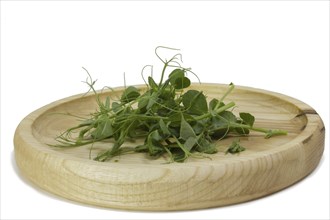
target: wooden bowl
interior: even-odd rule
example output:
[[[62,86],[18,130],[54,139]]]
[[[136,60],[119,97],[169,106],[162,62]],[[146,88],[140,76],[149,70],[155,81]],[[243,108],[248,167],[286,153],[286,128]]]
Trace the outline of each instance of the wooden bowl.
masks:
[[[23,119],[17,128],[14,139],[16,163],[23,174],[34,183],[45,190],[68,199],[98,206],[134,210],[187,210],[214,207],[243,202],[265,196],[287,187],[302,179],[317,167],[324,149],[325,128],[321,119],[315,110],[303,102],[281,94],[258,89],[237,86],[231,94],[226,98],[225,102],[234,101],[237,106],[235,112],[249,112],[255,116],[256,120],[255,125],[267,128],[283,129],[289,131],[287,136],[276,136],[266,140],[262,134],[251,132],[249,136],[241,138],[241,143],[247,149],[237,155],[224,154],[232,139],[228,138],[217,143],[219,152],[203,159],[189,158],[185,163],[167,163],[165,158],[153,160],[141,153],[133,153],[120,156],[109,162],[97,162],[89,159],[90,146],[85,146],[67,149],[54,148],[47,145],[56,143],[54,138],[69,127],[78,123],[76,118],[56,113],[69,113],[85,116],[93,112],[98,108],[93,94],[72,96],[52,103],[33,112]],[[220,84],[193,84],[190,89],[203,90],[209,99],[220,97],[228,87]],[[94,144],[91,157],[111,146],[111,142]],[[124,88],[119,88],[114,91],[104,91],[100,98],[120,96]],[[125,142],[127,146],[136,146],[141,140]]]

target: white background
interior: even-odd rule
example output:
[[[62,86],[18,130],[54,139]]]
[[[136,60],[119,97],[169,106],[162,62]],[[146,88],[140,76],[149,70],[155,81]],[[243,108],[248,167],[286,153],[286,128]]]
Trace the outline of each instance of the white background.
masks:
[[[1,1],[1,219],[119,219],[123,218],[146,219],[176,218],[259,219],[325,219],[329,217],[329,1],[259,1],[163,2],[152,2],[60,1],[30,1]],[[158,44],[182,49],[184,64],[193,68],[203,82],[226,83],[255,87],[278,92],[294,97],[311,105],[320,115],[324,121],[327,133],[324,155],[318,168],[308,177],[289,188],[264,198],[241,204],[226,207],[184,212],[145,212],[123,211],[93,207],[69,201],[52,195],[37,188],[19,174],[13,158],[13,135],[18,124],[27,114],[53,101],[75,94],[86,92],[87,86],[80,82],[85,80],[86,74],[81,67],[87,68],[94,78],[98,80],[96,87],[100,89],[105,85],[114,87],[123,85],[123,73],[126,72],[126,84],[141,84],[140,70],[145,64],[155,65],[155,74],[162,66],[154,54],[154,49]]]

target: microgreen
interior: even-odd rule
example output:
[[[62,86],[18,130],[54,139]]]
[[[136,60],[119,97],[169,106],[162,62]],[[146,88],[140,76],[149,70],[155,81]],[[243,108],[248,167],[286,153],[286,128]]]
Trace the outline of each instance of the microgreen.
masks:
[[[131,151],[147,153],[150,158],[157,158],[161,156],[166,156],[170,162],[182,162],[191,156],[202,153],[211,154],[218,152],[215,142],[230,135],[241,136],[247,136],[251,130],[265,134],[265,139],[277,135],[284,135],[288,132],[281,130],[271,130],[254,126],[255,118],[251,113],[241,112],[237,117],[233,112],[234,102],[224,103],[225,98],[233,91],[235,86],[231,83],[222,97],[214,98],[208,102],[206,95],[201,91],[189,89],[191,82],[187,75],[192,74],[199,80],[198,76],[188,68],[182,67],[182,56],[179,52],[168,60],[161,58],[158,53],[159,49],[178,50],[173,48],[157,47],[155,51],[156,55],[164,65],[161,74],[160,82],[156,83],[151,74],[146,81],[143,75],[145,69],[152,66],[148,65],[143,68],[141,74],[147,88],[146,90],[141,90],[134,86],[129,86],[125,88],[121,96],[116,100],[106,97],[105,101],[101,100],[99,94],[94,88],[95,82],[85,68],[89,78],[85,81],[90,90],[94,92],[99,109],[90,115],[92,116],[82,121],[77,125],[68,129],[57,137],[58,144],[51,146],[62,147],[76,147],[89,144],[93,147],[99,142],[109,139],[113,140],[108,149],[92,158],[97,161],[106,161],[124,153]],[[144,138],[143,144],[131,149],[122,147],[124,142],[135,138]],[[239,144],[239,139],[235,139],[226,152],[232,154],[246,150]],[[168,68],[172,69],[166,78]],[[73,137],[72,133],[78,133],[77,137]]]

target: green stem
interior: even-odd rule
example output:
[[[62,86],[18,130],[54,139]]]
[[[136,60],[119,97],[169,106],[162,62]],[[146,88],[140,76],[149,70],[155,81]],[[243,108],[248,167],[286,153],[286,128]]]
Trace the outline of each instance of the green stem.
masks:
[[[231,93],[235,86],[233,86],[235,85],[231,83],[229,86],[229,88],[219,101],[216,106],[215,109],[219,108],[219,107],[225,98]]]
[[[231,102],[227,104],[217,109],[216,108],[214,112],[218,114],[236,105],[235,104],[234,102],[233,102]],[[212,113],[210,112],[206,113],[206,114],[195,117],[195,120],[200,120],[210,117]]]
[[[136,115],[133,117],[138,117],[140,119],[147,119],[162,120],[160,119],[167,120],[168,118],[169,117],[155,116],[151,116],[139,114],[140,115]]]
[[[230,123],[230,125],[231,127],[244,128],[255,131],[264,133],[266,134],[266,138],[270,138],[271,136],[280,135],[287,135],[287,131],[278,129],[272,130],[273,129],[268,129],[256,127],[252,127],[248,125],[244,124],[234,123]]]
[[[164,76],[166,68],[167,68],[168,64],[168,62],[166,62],[163,68],[161,76],[160,82],[158,86],[160,87],[163,81]]]

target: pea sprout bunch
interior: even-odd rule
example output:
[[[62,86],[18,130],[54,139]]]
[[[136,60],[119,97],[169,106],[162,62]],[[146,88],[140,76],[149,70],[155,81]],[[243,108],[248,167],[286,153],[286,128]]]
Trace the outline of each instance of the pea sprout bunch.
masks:
[[[113,143],[109,144],[109,148],[100,153],[92,159],[103,162],[110,160],[114,157],[130,151],[146,153],[151,158],[166,156],[170,162],[183,162],[192,155],[196,157],[207,154],[213,154],[217,152],[216,142],[225,138],[230,135],[241,136],[246,136],[252,131],[263,132],[266,139],[276,135],[286,135],[286,131],[277,129],[271,130],[254,126],[255,118],[251,113],[241,112],[236,116],[232,110],[235,106],[234,102],[225,103],[225,99],[236,87],[231,83],[222,97],[214,98],[208,102],[205,94],[201,91],[190,89],[191,81],[187,75],[191,74],[200,81],[197,75],[188,68],[182,67],[182,53],[177,53],[168,60],[163,60],[157,52],[162,49],[177,51],[177,49],[159,46],[155,50],[155,54],[163,64],[160,80],[157,84],[153,77],[149,76],[146,80],[143,76],[144,67],[141,73],[147,89],[141,90],[134,86],[129,86],[125,88],[119,100],[112,100],[109,96],[102,102],[99,94],[94,88],[95,83],[86,69],[89,78],[85,81],[95,94],[98,110],[75,126],[68,129],[55,138],[59,144],[51,145],[57,147],[78,147],[91,143],[91,150],[93,145],[112,138]],[[246,150],[240,143],[239,139],[235,139],[225,152],[233,154]],[[135,138],[144,138],[144,143],[131,149],[123,147],[124,142]],[[167,79],[165,73],[170,69]],[[71,133],[78,133],[75,137]]]

